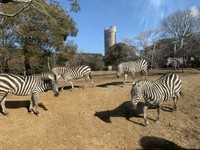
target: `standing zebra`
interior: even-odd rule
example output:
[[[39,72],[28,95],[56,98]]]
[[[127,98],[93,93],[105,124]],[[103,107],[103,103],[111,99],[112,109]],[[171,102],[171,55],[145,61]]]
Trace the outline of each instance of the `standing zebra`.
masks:
[[[170,73],[164,75],[155,81],[149,81],[145,80],[137,81],[133,86],[131,92],[133,109],[136,109],[137,104],[140,99],[143,98],[144,98],[145,102],[145,105],[143,109],[144,121],[147,126],[148,124],[148,122],[146,116],[146,111],[148,107],[152,106],[156,106],[157,108],[158,115],[157,117],[157,121],[159,121],[161,107],[162,107],[163,102],[172,98],[173,98],[174,103],[174,107],[173,110],[176,111],[177,109],[177,103],[178,99],[182,93],[181,91],[181,87],[182,83],[181,80],[178,75]]]
[[[84,77],[86,81],[87,84],[88,80],[88,78],[91,82],[92,86],[94,86],[93,81],[91,75],[91,68],[89,66],[83,65],[82,66],[74,68],[66,67],[56,67],[52,68],[53,73],[57,76],[57,80],[58,79],[62,76],[65,81],[65,85],[67,81],[69,81],[71,85],[72,89],[74,89],[74,86],[71,80],[78,79]],[[64,88],[64,85],[63,85],[61,90],[65,89]]]
[[[173,58],[169,57],[167,60],[167,64],[166,62],[167,67],[170,65],[173,67],[176,72],[179,70],[180,66],[182,67],[182,74],[183,72],[183,67],[184,61],[182,57],[178,58]]]
[[[32,95],[30,102],[30,105],[28,110],[29,112],[33,112],[33,105],[37,106],[36,107],[36,109],[35,114],[39,116],[38,106],[38,102],[39,94],[50,89],[52,89],[54,93],[54,96],[58,96],[59,94],[57,85],[56,81],[57,81],[55,76],[53,74],[49,74],[45,73],[44,74],[28,76],[23,76],[11,74],[0,74],[0,101],[2,109],[2,113],[5,115],[8,115],[9,113],[6,109],[5,105],[6,97],[7,96],[9,92],[15,95],[21,96]]]
[[[128,73],[131,73],[133,78],[133,82],[134,84],[134,79],[135,73],[140,73],[142,77],[142,71],[146,72],[145,73],[145,80],[147,77],[147,72],[148,66],[147,61],[143,59],[138,59],[140,60],[134,61],[124,62],[119,64],[117,68],[117,76],[119,78],[123,72],[124,74],[124,79],[123,83],[124,85],[126,81],[128,76]]]

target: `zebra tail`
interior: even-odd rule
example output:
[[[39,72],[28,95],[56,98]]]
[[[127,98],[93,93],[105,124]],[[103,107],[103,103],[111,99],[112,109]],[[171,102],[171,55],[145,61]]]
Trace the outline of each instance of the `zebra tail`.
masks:
[[[184,95],[182,91],[180,91],[180,96],[183,97],[184,97]]]
[[[89,74],[89,78],[92,79],[91,72]]]

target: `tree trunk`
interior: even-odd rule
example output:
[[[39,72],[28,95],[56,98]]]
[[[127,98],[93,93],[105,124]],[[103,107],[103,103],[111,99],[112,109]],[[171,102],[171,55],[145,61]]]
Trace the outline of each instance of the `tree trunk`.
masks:
[[[29,40],[25,39],[25,42],[23,50],[24,54],[24,59],[25,71],[26,75],[31,75],[31,70],[30,61],[30,57],[29,52],[27,47],[28,43],[28,41]]]

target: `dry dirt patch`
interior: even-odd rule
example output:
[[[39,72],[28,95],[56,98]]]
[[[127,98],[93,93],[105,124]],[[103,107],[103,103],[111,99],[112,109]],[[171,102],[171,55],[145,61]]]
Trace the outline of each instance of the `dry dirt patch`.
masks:
[[[152,109],[148,110],[148,118],[150,122],[149,126],[143,127],[144,122],[141,115],[127,119],[127,110],[129,106],[131,85],[131,78],[129,78],[129,83],[122,88],[120,85],[124,77],[118,79],[113,71],[109,72],[105,71],[93,72],[93,80],[97,87],[83,89],[81,88],[86,82],[82,79],[73,82],[76,87],[72,92],[68,87],[69,83],[59,97],[54,97],[52,91],[42,93],[39,100],[40,106],[41,117],[37,117],[36,115],[27,113],[27,109],[29,97],[22,97],[9,95],[6,105],[10,114],[9,116],[4,116],[0,113],[0,149],[19,149],[23,150],[30,149],[56,149],[60,150],[69,149],[104,150],[109,149],[138,149],[156,147],[160,149],[167,146],[169,148],[194,148],[199,149],[200,131],[200,71],[191,69],[179,74],[182,80],[184,97],[179,102],[178,111],[173,113],[170,111],[173,105],[173,101],[167,101],[164,106],[161,115],[160,121],[157,125],[154,121],[156,117],[156,110]],[[170,72],[170,70],[151,70],[148,79],[152,80],[156,79],[166,72]],[[95,116],[95,111],[101,114],[99,117]],[[137,75],[136,80],[140,78]]]

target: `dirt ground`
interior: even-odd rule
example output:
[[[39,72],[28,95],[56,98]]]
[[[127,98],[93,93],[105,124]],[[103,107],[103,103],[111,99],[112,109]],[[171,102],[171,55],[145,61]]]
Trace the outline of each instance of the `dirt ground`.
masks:
[[[0,115],[0,150],[60,150],[117,150],[152,149],[185,149],[200,149],[200,71],[195,69],[188,69],[183,73],[179,73],[182,80],[184,97],[179,100],[178,107],[178,111],[172,112],[173,100],[166,101],[161,112],[160,123],[154,123],[158,112],[154,109],[147,109],[147,116],[149,120],[149,125],[145,127],[141,112],[138,110],[138,117],[132,112],[133,117],[127,118],[131,111],[130,106],[130,101],[131,97],[130,92],[132,84],[131,85],[132,78],[128,78],[129,83],[121,87],[123,76],[117,79],[114,71],[103,71],[93,72],[93,78],[96,88],[89,87],[85,89],[80,88],[86,83],[83,79],[74,81],[75,89],[71,91],[68,83],[62,93],[58,97],[54,97],[52,91],[45,92],[41,94],[39,99],[41,116],[39,117],[33,114],[28,114],[27,109],[29,102],[30,96],[21,97],[12,95],[8,95],[6,105],[10,114],[9,116]],[[170,70],[150,70],[148,80],[154,80],[160,77],[164,73],[173,71]],[[143,106],[142,100],[139,104],[139,108]],[[141,79],[137,75],[136,80]]]

